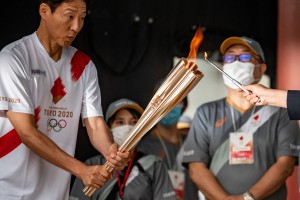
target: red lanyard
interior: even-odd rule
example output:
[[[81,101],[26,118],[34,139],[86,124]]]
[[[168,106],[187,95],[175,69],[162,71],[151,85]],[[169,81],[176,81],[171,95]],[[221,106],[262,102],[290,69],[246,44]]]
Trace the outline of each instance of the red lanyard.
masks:
[[[119,172],[117,170],[115,171],[117,179],[118,179],[119,193],[121,200],[122,198],[124,193],[124,189],[126,184],[126,182],[129,176],[129,172],[130,173],[134,158],[135,158],[137,151],[134,151],[134,152],[127,168],[122,184],[121,182],[120,175],[119,177]]]

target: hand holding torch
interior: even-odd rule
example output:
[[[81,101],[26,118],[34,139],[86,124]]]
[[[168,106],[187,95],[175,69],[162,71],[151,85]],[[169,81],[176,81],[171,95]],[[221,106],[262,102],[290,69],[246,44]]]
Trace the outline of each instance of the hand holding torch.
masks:
[[[195,64],[196,56],[197,49],[201,42],[203,38],[202,30],[198,29],[194,38],[191,43],[191,50],[188,58],[192,59],[181,58],[175,66],[170,72],[165,79],[152,98],[141,117],[132,129],[126,139],[120,147],[118,151],[127,151],[131,150],[148,131],[157,123],[171,110],[180,102],[181,102],[203,77],[205,75],[199,71],[197,65]],[[82,191],[89,197],[93,194],[96,189],[88,186],[86,186]],[[113,172],[113,168],[109,166],[106,161],[105,165],[104,165],[109,172]]]

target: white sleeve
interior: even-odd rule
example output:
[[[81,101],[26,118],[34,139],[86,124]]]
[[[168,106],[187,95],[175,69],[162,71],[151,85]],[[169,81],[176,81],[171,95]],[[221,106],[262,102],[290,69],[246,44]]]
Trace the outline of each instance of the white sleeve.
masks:
[[[98,80],[98,76],[96,68],[93,62],[91,60],[85,70],[85,78],[83,98],[82,109],[81,113],[82,119],[89,117],[98,116],[103,116],[102,106],[101,105],[101,95],[100,88]]]
[[[2,51],[0,54],[0,116],[3,117],[5,110],[10,110],[16,112],[34,114],[34,107],[33,102],[31,98],[30,85],[30,79],[29,70],[25,63],[21,58],[21,54],[18,56],[9,51]]]

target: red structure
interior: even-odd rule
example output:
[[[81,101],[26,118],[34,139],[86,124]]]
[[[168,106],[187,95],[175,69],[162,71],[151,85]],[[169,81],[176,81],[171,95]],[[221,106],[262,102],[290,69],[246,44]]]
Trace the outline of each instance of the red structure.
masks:
[[[277,61],[277,88],[282,89],[291,89],[300,90],[300,83],[299,78],[300,66],[300,25],[298,21],[300,17],[300,0],[278,0],[278,32]],[[298,167],[296,167],[293,175],[287,180],[288,194],[288,200],[293,200],[300,199],[299,186],[297,178],[298,176]]]

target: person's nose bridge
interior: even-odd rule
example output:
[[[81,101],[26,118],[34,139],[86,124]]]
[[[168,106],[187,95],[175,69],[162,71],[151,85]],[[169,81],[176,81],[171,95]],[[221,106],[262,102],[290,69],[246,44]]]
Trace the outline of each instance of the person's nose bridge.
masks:
[[[82,21],[81,17],[77,16],[77,18],[76,16],[72,22],[71,26],[71,30],[76,31],[74,32],[79,32],[81,29],[83,25],[83,21]]]
[[[135,124],[135,120],[133,119],[126,119],[125,122],[126,125],[129,125],[134,126]]]
[[[131,119],[125,119],[124,121],[126,125],[131,125]]]

